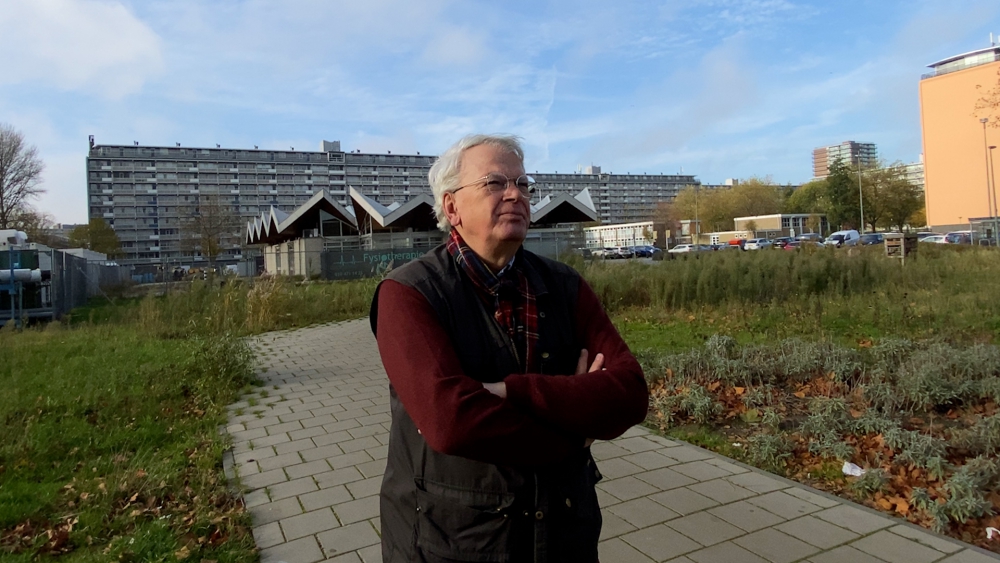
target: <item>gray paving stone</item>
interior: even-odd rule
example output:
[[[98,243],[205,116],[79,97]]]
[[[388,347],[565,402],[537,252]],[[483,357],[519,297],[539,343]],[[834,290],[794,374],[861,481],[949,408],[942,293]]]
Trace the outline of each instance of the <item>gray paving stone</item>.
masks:
[[[380,460],[376,460],[369,462],[356,465],[354,468],[366,477],[381,476],[383,475],[386,467],[386,461],[383,459]]]
[[[702,495],[694,491],[687,487],[682,487],[650,495],[650,499],[682,515],[685,515],[704,510],[720,504],[712,499]]]
[[[707,512],[698,512],[687,516],[667,522],[666,525],[701,544],[707,546],[734,538],[744,534],[744,531]]]
[[[598,543],[599,555],[599,559],[603,561],[619,563],[652,563],[652,560],[636,549],[619,538],[614,538]]]
[[[859,550],[891,563],[930,563],[943,557],[943,553],[925,546],[915,541],[892,533],[887,530],[883,530],[855,541],[849,545]]]
[[[331,507],[337,504],[353,500],[351,494],[344,485],[338,485],[333,487],[300,495],[298,499],[305,510],[310,511],[324,507]]]
[[[371,457],[365,451],[360,451],[327,458],[326,461],[333,469],[338,469],[373,461]]]
[[[375,517],[379,515],[379,496],[369,496],[363,498],[342,503],[334,506],[333,509],[340,521],[344,524],[348,524],[364,520]]]
[[[244,476],[241,475],[241,483],[246,487],[250,489],[256,489],[266,487],[270,485],[287,481],[287,477],[282,469],[275,469],[270,471]]]
[[[647,439],[651,440],[660,444],[667,447],[674,447],[681,446],[683,442],[677,442],[661,436],[653,434],[647,435]]]
[[[677,460],[678,462],[682,463],[715,458],[713,454],[701,448],[687,444],[684,444],[676,448],[672,448],[668,451],[663,451],[663,454]]]
[[[293,440],[298,440],[320,436],[321,436],[327,433],[325,429],[320,426],[313,426],[311,427],[305,428],[288,432],[289,438]]]
[[[258,465],[262,471],[267,471],[286,467],[299,464],[303,461],[298,452],[292,452],[267,458],[257,461]]]
[[[636,475],[637,478],[656,487],[656,489],[661,491],[689,485],[698,481],[695,479],[677,472],[670,468],[661,468]]]
[[[315,482],[310,476],[302,478],[272,485],[267,488],[268,495],[272,501],[274,501],[304,494],[319,490]]]
[[[310,450],[316,448],[316,444],[309,438],[304,438],[277,445],[273,447],[275,451],[278,455],[282,455],[295,452],[299,452],[305,450]]]
[[[779,480],[759,473],[750,472],[726,477],[726,479],[736,485],[760,494],[782,489],[787,488],[787,484]]]
[[[285,543],[269,548],[260,550],[260,563],[312,563],[323,560],[324,557],[315,537],[309,536]]]
[[[622,501],[630,500],[648,495],[657,492],[658,489],[651,485],[632,476],[619,479],[599,482],[597,487],[609,494]]]
[[[343,555],[331,558],[324,561],[323,563],[364,563],[360,556],[359,552],[351,552]]]
[[[328,557],[332,557],[357,550],[366,547],[379,544],[380,538],[370,523],[363,521],[321,533],[316,536],[324,553]]]
[[[330,444],[314,448],[300,453],[304,461],[314,461],[336,456],[343,455],[343,451],[336,442]]]
[[[637,453],[645,451],[660,449],[661,445],[649,439],[645,436],[634,436],[632,437],[616,439],[613,443],[618,446],[632,453]]]
[[[812,513],[821,510],[821,507],[805,501],[797,497],[790,495],[783,491],[776,491],[748,499],[747,502],[758,506],[770,512],[781,516],[785,519],[792,519]]]
[[[773,514],[745,500],[710,509],[706,511],[746,531],[751,532],[783,522],[784,518]]]
[[[374,546],[370,546],[357,551],[363,563],[382,563],[382,554],[380,545],[376,545]]]
[[[250,491],[244,494],[243,498],[245,506],[249,508],[270,502],[270,499],[266,489],[258,489],[256,490]]]
[[[628,455],[632,452],[618,446],[611,442],[597,441],[591,447],[591,453],[594,459],[598,461]]]
[[[687,487],[689,489],[697,493],[707,497],[719,503],[726,503],[733,502],[756,496],[757,493],[738,486],[725,479],[717,479],[709,481],[693,484]]]
[[[255,542],[259,549],[263,549],[284,543],[285,539],[283,536],[278,522],[271,522],[271,523],[255,526],[252,531]]]
[[[330,432],[324,435],[313,437],[312,440],[317,447],[320,447],[338,443],[340,442],[352,440],[353,437],[346,428],[345,430]]]
[[[812,516],[806,516],[775,526],[777,529],[822,549],[829,549],[851,541],[859,537],[857,533],[848,530]]]
[[[291,540],[303,537],[339,527],[340,524],[330,508],[322,508],[316,510],[280,520],[279,523],[286,539]]]
[[[357,499],[379,494],[382,482],[382,478],[380,476],[358,481],[348,483],[346,487],[354,498]]]
[[[731,475],[730,471],[712,464],[704,460],[699,461],[695,461],[672,466],[670,470],[687,476],[697,481],[707,481]]]
[[[745,536],[734,539],[733,542],[773,563],[791,563],[807,557],[818,552],[819,548],[808,544],[773,528],[766,528]]]
[[[657,451],[648,451],[625,456],[621,459],[638,466],[645,470],[650,470],[657,469],[677,464],[677,461]]]
[[[885,563],[880,560],[856,549],[849,546],[842,546],[811,556],[808,561],[811,563]]]
[[[623,535],[621,539],[655,561],[664,561],[702,548],[702,546],[693,540],[662,524]]]
[[[331,467],[326,460],[318,460],[287,467],[284,470],[290,480],[308,476],[318,475],[330,471]]]
[[[686,556],[697,563],[767,563],[764,559],[745,549],[734,543],[728,541],[691,553]]]
[[[603,541],[635,530],[636,528],[624,520],[615,515],[608,510],[602,511],[602,520],[603,520],[600,538]]]
[[[815,505],[825,508],[829,508],[840,504],[843,502],[799,487],[791,487],[783,490],[786,493],[799,498]]]
[[[360,451],[369,448],[381,446],[381,443],[373,437],[369,436],[338,443],[337,445],[345,454]]]
[[[388,453],[388,445],[382,445],[366,449],[365,452],[371,457],[376,460],[383,460],[387,459]]]
[[[889,531],[906,538],[916,541],[921,544],[934,549],[943,553],[954,553],[961,550],[962,546],[926,531],[913,529],[912,527],[904,525],[899,525],[890,529]]]
[[[647,498],[643,497],[620,503],[609,508],[608,511],[620,517],[637,528],[643,528],[664,522],[681,515]]]
[[[720,458],[713,458],[704,460],[708,463],[725,470],[731,474],[737,474],[749,472],[750,469]]]
[[[644,468],[629,462],[621,458],[614,458],[601,461],[597,464],[599,469],[606,479],[615,479],[643,472]]]
[[[257,526],[269,523],[300,514],[303,512],[297,498],[282,499],[284,500],[275,501],[248,509],[251,515],[254,525]]]
[[[855,507],[844,504],[815,513],[817,517],[826,521],[860,534],[867,534],[891,526],[895,523],[887,517],[870,513]]]

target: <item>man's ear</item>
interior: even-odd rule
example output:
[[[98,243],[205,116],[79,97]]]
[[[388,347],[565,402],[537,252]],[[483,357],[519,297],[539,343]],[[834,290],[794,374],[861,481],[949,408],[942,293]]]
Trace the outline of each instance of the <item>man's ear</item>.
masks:
[[[442,203],[442,207],[445,215],[452,227],[455,227],[461,225],[461,221],[460,214],[457,207],[456,199],[453,193],[449,192],[444,194]]]

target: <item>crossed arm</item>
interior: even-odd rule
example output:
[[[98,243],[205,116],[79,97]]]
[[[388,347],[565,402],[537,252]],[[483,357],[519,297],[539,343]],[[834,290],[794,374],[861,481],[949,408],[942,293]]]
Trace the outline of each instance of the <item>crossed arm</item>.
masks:
[[[587,439],[611,439],[644,419],[649,396],[642,371],[606,315],[590,287],[581,281],[577,311],[577,337],[589,350],[599,352],[601,364],[596,361],[587,372],[565,377],[535,374],[512,374],[502,382],[506,397],[497,396],[500,386],[489,389],[464,373],[449,340],[429,304],[418,291],[390,280],[383,283],[379,293],[378,344],[386,371],[402,403],[432,449],[440,452],[498,464],[536,465],[560,460],[573,450],[588,444]]]

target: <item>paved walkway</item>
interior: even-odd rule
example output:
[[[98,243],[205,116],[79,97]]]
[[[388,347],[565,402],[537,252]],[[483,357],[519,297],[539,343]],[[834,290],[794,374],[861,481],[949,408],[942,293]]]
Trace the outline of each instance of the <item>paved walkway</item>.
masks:
[[[265,386],[231,406],[232,455],[225,460],[228,473],[238,472],[246,491],[245,500],[253,518],[253,532],[264,563],[380,562],[378,493],[385,464],[390,423],[387,381],[366,319],[265,335],[256,342]],[[892,563],[996,563],[1000,557],[926,531],[868,509],[732,461],[702,449],[658,437],[637,426],[617,440],[596,443],[591,449],[605,478],[597,486],[605,520],[599,552],[604,563],[658,562],[835,563],[887,562]]]

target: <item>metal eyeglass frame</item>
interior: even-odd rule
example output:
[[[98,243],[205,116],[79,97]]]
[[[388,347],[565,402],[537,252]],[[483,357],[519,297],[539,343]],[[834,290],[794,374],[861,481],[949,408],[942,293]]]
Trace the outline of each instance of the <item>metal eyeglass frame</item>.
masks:
[[[467,187],[475,186],[482,183],[482,188],[486,189],[490,194],[503,193],[512,182],[522,198],[530,199],[535,190],[535,180],[530,176],[526,174],[522,174],[515,178],[510,178],[501,173],[491,173],[471,183],[461,186],[451,192],[453,194]],[[490,178],[504,180],[502,189],[492,190],[488,188]],[[526,178],[528,182],[527,193],[521,190],[517,181],[522,178]]]

